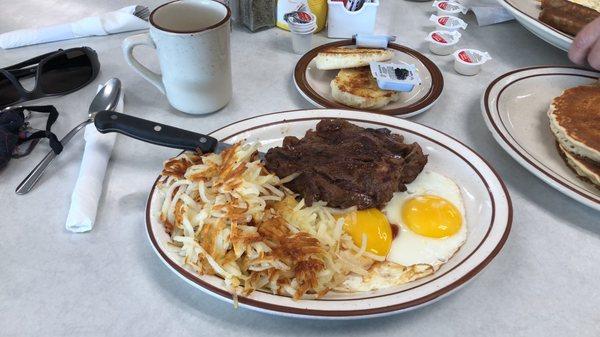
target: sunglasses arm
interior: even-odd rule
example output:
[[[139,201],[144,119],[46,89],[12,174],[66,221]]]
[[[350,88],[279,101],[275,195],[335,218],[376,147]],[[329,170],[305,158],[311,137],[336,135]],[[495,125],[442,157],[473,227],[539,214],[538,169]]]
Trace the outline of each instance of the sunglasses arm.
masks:
[[[37,64],[42,60],[47,57],[57,53],[58,52],[63,50],[61,49],[57,50],[59,51],[55,51],[51,52],[41,55],[11,66],[3,68],[1,69],[12,71],[28,66]]]
[[[26,77],[35,76],[37,71],[37,66],[31,66],[31,67],[20,69],[10,70],[6,70],[9,72],[18,79]]]

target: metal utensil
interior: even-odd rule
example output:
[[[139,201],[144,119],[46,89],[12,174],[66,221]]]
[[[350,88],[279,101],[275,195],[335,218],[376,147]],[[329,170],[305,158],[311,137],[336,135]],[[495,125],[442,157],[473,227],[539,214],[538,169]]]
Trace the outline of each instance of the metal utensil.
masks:
[[[114,110],[116,107],[119,100],[121,89],[121,83],[119,79],[113,78],[104,84],[104,85],[94,98],[90,105],[88,119],[87,119],[78,125],[65,135],[60,141],[63,146],[64,147],[73,137],[76,134],[87,125],[93,121],[94,113],[103,110]],[[56,156],[56,152],[50,151],[34,168],[17,187],[15,191],[18,194],[26,194],[32,189],[42,176],[46,169]]]
[[[134,10],[133,15],[145,21],[148,21],[150,13],[150,11],[148,7],[140,5],[137,5]]]
[[[146,142],[161,146],[191,151],[200,151],[203,153],[218,153],[232,145],[219,141],[211,136],[205,135],[144,119],[112,111],[98,111],[94,117],[94,123],[99,132],[103,133],[116,132]],[[264,153],[259,152],[259,157],[264,159]]]

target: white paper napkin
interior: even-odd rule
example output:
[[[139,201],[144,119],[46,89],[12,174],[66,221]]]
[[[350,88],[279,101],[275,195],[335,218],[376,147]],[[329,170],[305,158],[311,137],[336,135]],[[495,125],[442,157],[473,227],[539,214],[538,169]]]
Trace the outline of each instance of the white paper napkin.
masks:
[[[71,204],[66,223],[66,229],[73,232],[85,232],[89,231],[93,228],[96,216],[98,204],[102,191],[103,183],[108,162],[110,158],[117,134],[113,133],[101,134],[92,123],[85,128],[84,138],[86,142],[79,174],[75,187],[72,194]],[[116,110],[123,113],[124,97],[123,90],[118,104]]]
[[[476,19],[479,26],[486,26],[511,20],[515,17],[511,14],[495,0],[464,0],[460,2],[475,14]]]
[[[133,15],[136,6],[134,5],[111,12],[95,16],[87,17],[75,22],[30,29],[24,29],[0,34],[0,47],[4,49],[14,48],[29,45],[84,37],[98,35],[105,35],[148,28],[148,22]]]

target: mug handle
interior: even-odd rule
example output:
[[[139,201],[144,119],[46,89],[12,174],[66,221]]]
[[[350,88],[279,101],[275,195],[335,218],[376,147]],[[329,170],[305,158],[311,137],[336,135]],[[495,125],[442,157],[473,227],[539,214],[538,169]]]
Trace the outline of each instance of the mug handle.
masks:
[[[156,49],[156,45],[155,44],[147,33],[127,37],[123,42],[123,46],[122,47],[125,59],[129,65],[145,79],[155,86],[161,93],[165,94],[165,89],[162,80],[162,76],[150,70],[139,62],[133,55],[133,51],[136,46],[143,45]]]

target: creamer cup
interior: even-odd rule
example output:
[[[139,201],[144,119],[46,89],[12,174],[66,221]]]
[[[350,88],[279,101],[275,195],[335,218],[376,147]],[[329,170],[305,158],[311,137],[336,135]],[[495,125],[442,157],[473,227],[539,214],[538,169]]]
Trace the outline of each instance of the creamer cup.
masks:
[[[293,51],[297,54],[304,54],[312,48],[312,34],[318,29],[315,15],[309,12],[301,11],[297,11],[286,14],[284,17],[288,24],[288,27],[291,33]]]
[[[316,24],[310,31],[306,32],[296,32],[291,29],[292,44],[292,48],[295,53],[301,55],[305,54],[307,52],[312,49],[312,37],[313,33],[317,30]]]
[[[438,16],[434,14],[430,16],[430,21],[433,21],[439,29],[450,30],[466,29],[467,23],[461,19],[453,16],[446,15]]]
[[[488,61],[492,59],[488,53],[481,51],[473,49],[458,49],[453,55],[455,60],[454,65],[455,70],[460,74],[470,76],[475,75],[479,73],[483,64]]]
[[[437,14],[440,16],[446,15],[449,16],[456,16],[460,13],[465,14],[467,13],[468,9],[457,2],[445,0],[437,0],[433,3],[432,7],[436,8]]]
[[[459,41],[461,34],[457,31],[437,30],[432,32],[426,37],[426,41],[429,41],[429,48],[431,52],[437,55],[449,55],[453,52],[456,45]]]

